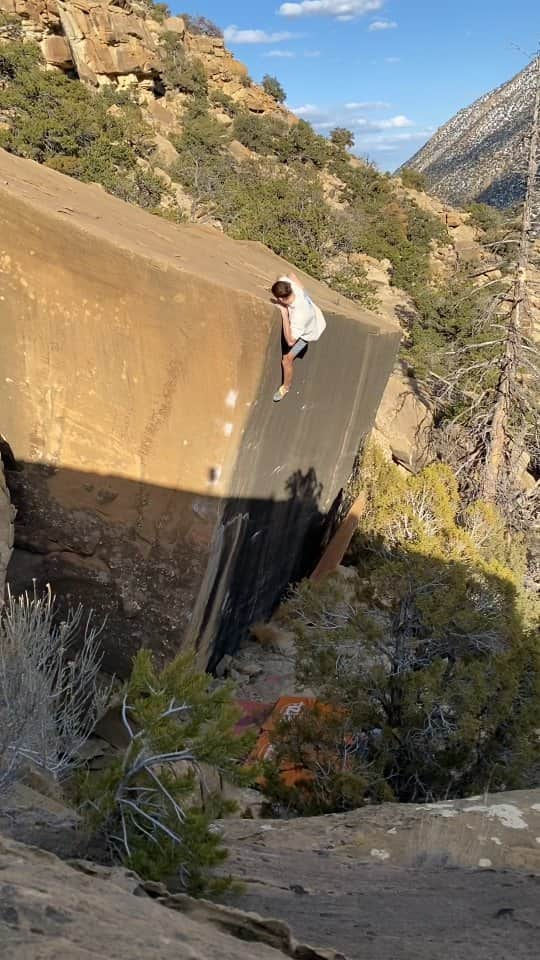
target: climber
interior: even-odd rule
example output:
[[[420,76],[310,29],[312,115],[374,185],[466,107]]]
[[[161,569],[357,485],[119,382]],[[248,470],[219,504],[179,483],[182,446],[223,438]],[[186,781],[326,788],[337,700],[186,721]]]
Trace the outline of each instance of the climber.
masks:
[[[281,401],[289,391],[292,383],[294,362],[297,356],[305,350],[310,342],[318,340],[326,328],[325,318],[320,308],[313,303],[295,274],[291,272],[288,276],[282,276],[272,285],[272,293],[281,311],[282,321],[283,339],[288,349],[284,350],[282,357],[283,381],[282,385],[273,396],[274,403]]]

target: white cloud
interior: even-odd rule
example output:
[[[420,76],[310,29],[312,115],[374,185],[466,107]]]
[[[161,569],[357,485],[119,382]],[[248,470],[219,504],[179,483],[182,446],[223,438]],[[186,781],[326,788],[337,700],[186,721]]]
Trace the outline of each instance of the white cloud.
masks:
[[[396,21],[384,20],[375,20],[370,23],[368,29],[370,32],[379,31],[384,31],[392,29],[396,29],[398,25]]]
[[[345,104],[345,109],[350,110],[378,110],[389,109],[391,105],[390,103],[382,101],[362,101],[356,102],[352,101]]]
[[[380,150],[390,150],[397,149],[406,143],[427,140],[432,136],[432,131],[424,129],[422,130],[390,134],[384,133],[373,133],[369,132],[365,135],[361,130],[357,135],[357,145],[362,147],[367,146],[375,147]]]
[[[385,62],[389,64],[396,64],[400,62],[400,58],[395,56],[385,57]]]
[[[327,16],[335,18],[341,21],[349,21],[371,12],[376,12],[384,6],[385,0],[300,0],[300,2],[290,2],[282,3],[278,11],[283,17],[298,18],[306,16]]]
[[[401,128],[414,126],[414,123],[408,118],[404,115],[397,115],[387,120],[380,121],[381,130],[382,129]]]
[[[293,39],[295,35],[288,32],[276,32],[270,33],[266,31],[258,29],[240,29],[235,25],[230,25],[224,29],[224,38],[227,43],[250,44],[258,44],[277,43],[288,40]]]
[[[315,50],[311,50],[313,51],[306,51],[303,55],[307,58],[317,58],[321,56],[321,51]]]
[[[413,121],[403,115],[397,115],[388,119],[376,120],[370,120],[360,117],[350,121],[352,125],[361,129],[361,130],[378,131],[401,129],[414,126]]]
[[[285,50],[276,49],[268,51],[263,56],[274,58],[293,58],[297,55],[293,51]]]
[[[295,107],[290,108],[296,115],[302,118],[311,118],[324,116],[325,111],[321,108],[312,104],[307,104]]]

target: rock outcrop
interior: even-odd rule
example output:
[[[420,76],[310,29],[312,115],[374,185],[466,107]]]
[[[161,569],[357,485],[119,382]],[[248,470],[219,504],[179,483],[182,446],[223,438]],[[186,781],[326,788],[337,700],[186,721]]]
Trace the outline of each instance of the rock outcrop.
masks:
[[[417,381],[410,377],[399,368],[391,375],[377,413],[373,437],[390,458],[411,472],[415,472],[433,459],[432,442],[433,416],[428,399]]]
[[[335,951],[319,950],[297,942],[283,922],[262,919],[256,915],[194,901],[187,897],[163,898],[159,903],[150,898],[136,876],[128,871],[78,862],[70,866],[49,853],[0,836],[0,940],[3,960],[35,960],[55,957],[59,960],[83,960],[90,957],[111,960],[132,960],[135,956],[149,960],[210,960],[216,956],[224,960],[281,960],[285,957],[301,960],[340,960]]]
[[[161,40],[165,33],[176,35],[187,57],[198,60],[204,68],[210,90],[221,90],[246,109],[256,114],[276,114],[291,123],[297,119],[249,79],[247,67],[233,57],[222,37],[190,34],[182,17],[171,17],[159,22],[151,16],[152,6],[136,0],[0,0],[0,11],[19,18],[22,38],[39,43],[47,68],[72,74],[91,87],[113,86],[135,91],[142,103],[160,102],[163,92],[160,75],[163,66]]]
[[[532,960],[536,955],[540,924],[537,901],[540,878],[540,792],[536,790],[499,794],[431,805],[382,804],[344,814],[288,821],[226,822],[223,827],[231,855],[226,871],[244,883],[244,892],[236,902],[242,908],[277,916],[290,923],[294,935],[339,949],[353,960],[435,960],[463,960],[505,960],[513,954]]]
[[[5,481],[2,461],[0,458],[0,606],[2,605],[2,601],[4,586],[8,564],[12,553],[14,532],[13,531],[14,509],[11,504],[10,498]]]
[[[65,603],[80,601],[107,619],[108,668],[124,674],[136,649],[145,643],[165,659],[184,647],[195,646],[204,665],[234,651],[252,623],[267,618],[290,580],[311,572],[333,508],[350,473],[361,438],[371,430],[400,339],[400,329],[309,279],[306,284],[327,315],[328,333],[297,364],[293,392],[278,406],[271,399],[280,377],[280,321],[268,293],[270,282],[286,265],[259,243],[237,243],[209,228],[173,225],[37,164],[0,153],[0,283],[3,300],[0,321],[0,426],[19,466],[8,477],[18,518],[10,578],[14,590],[48,582]]]
[[[505,208],[523,199],[525,186],[526,160],[533,109],[537,65],[534,61],[512,79],[495,90],[481,97],[446,123],[406,165],[424,174],[431,190],[443,199],[457,205],[476,200]]]
[[[135,82],[146,79],[151,80],[157,73],[157,46],[155,33],[150,30],[146,20],[137,15],[128,4],[110,2],[105,4],[102,0],[56,0],[63,36],[69,47],[77,74],[82,81],[98,85],[120,78],[132,78]],[[47,39],[44,39],[42,48],[45,57],[48,61]]]

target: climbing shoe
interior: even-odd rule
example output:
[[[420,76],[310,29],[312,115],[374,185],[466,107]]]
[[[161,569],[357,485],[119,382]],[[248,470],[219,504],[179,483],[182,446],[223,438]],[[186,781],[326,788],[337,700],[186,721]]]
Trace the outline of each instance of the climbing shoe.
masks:
[[[282,400],[287,394],[290,391],[282,385],[276,392],[273,397],[273,402],[278,402]]]

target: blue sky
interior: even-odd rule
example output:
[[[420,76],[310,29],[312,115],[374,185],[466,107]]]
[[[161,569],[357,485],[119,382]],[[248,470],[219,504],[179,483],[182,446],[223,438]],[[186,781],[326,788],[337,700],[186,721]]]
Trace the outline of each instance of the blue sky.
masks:
[[[540,0],[336,0],[301,0],[284,4],[277,0],[261,0],[249,4],[243,0],[199,0],[195,3],[173,0],[172,10],[204,14],[224,28],[229,48],[247,65],[253,78],[258,81],[266,72],[278,77],[287,91],[288,105],[324,133],[336,124],[348,126],[356,135],[356,152],[375,161],[381,168],[392,170],[413,154],[443,122],[482,94],[504,82],[523,67],[540,42]]]

